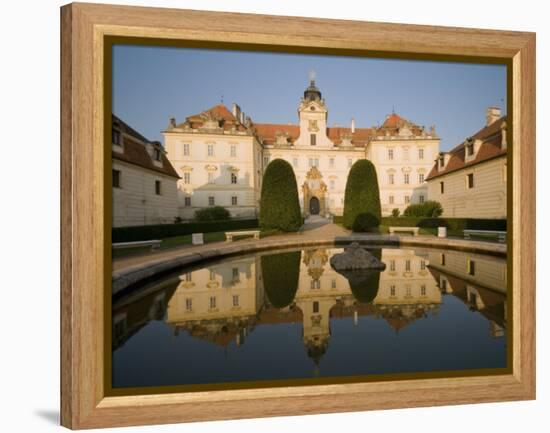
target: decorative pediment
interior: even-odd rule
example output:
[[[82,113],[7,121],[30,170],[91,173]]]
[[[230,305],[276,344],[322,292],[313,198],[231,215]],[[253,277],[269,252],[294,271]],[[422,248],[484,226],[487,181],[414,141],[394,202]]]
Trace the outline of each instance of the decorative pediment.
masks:
[[[349,147],[353,146],[352,141],[353,134],[349,132],[346,132],[342,134],[341,135],[342,140],[341,145],[343,147]]]
[[[412,171],[411,168],[412,167],[402,167],[402,169],[401,169],[403,173],[410,173]]]
[[[193,170],[193,167],[189,166],[181,166],[180,169],[182,172],[189,172]]]
[[[230,166],[226,169],[230,172],[237,172],[241,169],[235,166]]]
[[[322,175],[316,166],[315,166],[311,168],[306,175],[306,179],[310,180],[321,179],[322,179],[323,176]]]
[[[210,165],[210,164],[205,166],[205,170],[210,171],[210,172],[217,171],[218,169],[218,167],[214,165]]]
[[[408,125],[404,125],[403,127],[399,128],[399,135],[405,137],[409,137],[413,135],[411,130]]]
[[[289,141],[289,137],[290,137],[288,132],[281,131],[277,131],[275,134],[275,145],[288,145]]]

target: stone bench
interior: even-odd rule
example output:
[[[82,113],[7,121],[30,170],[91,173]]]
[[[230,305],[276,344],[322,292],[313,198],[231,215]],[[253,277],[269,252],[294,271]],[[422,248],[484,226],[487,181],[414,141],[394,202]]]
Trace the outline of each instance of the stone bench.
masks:
[[[230,242],[233,241],[233,237],[240,236],[253,236],[254,239],[259,240],[260,238],[260,230],[251,230],[247,231],[235,231],[225,232],[226,240],[226,242]]]
[[[160,248],[162,240],[148,240],[146,241],[123,242],[119,243],[113,243],[112,246],[113,249],[124,249],[137,248],[146,247],[150,246],[152,250]]]
[[[468,240],[471,239],[471,236],[494,236],[498,238],[498,241],[502,243],[506,241],[507,232],[505,231],[480,230],[476,230],[467,229],[463,230],[464,236],[464,238]]]
[[[419,233],[419,227],[389,227],[389,233],[393,235],[396,232],[412,232],[414,236],[417,236]]]

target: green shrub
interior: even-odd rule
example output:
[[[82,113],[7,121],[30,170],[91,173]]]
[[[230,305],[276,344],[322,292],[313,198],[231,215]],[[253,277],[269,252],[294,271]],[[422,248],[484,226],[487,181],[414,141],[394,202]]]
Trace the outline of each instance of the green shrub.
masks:
[[[247,220],[213,221],[207,222],[195,222],[176,224],[118,227],[112,229],[112,242],[129,242],[143,240],[161,239],[169,237],[188,235],[194,233],[205,233],[243,229],[247,229],[258,228],[258,219],[249,219]]]
[[[349,173],[346,184],[344,204],[343,224],[345,228],[358,232],[368,231],[378,227],[381,219],[381,209],[378,182],[375,167],[369,160],[359,160],[353,164]]]
[[[259,217],[260,227],[264,230],[276,229],[287,232],[296,231],[301,227],[303,218],[301,214],[298,195],[298,190],[294,171],[289,163],[281,159],[275,159],[268,165],[263,178],[260,205],[260,213]]]
[[[507,230],[507,219],[501,219],[455,218],[437,218],[415,217],[408,217],[404,216],[399,218],[387,217],[382,217],[382,224],[386,226],[416,227],[427,228],[447,227],[450,230],[460,231],[465,229],[482,230],[505,231]]]
[[[417,217],[438,217],[442,215],[443,209],[440,203],[436,201],[429,200],[423,203],[409,205],[404,211],[404,216]]]
[[[283,308],[291,304],[297,291],[298,287],[300,269],[301,251],[290,252],[261,256],[261,264],[262,278],[264,289],[268,299],[272,305],[278,308]]]
[[[392,217],[399,217],[400,213],[400,210],[398,208],[394,208],[393,210],[392,208]]]
[[[231,218],[230,212],[225,208],[221,206],[214,206],[212,207],[208,207],[200,209],[195,211],[194,220],[199,222],[212,221],[223,221],[230,220]]]
[[[368,270],[362,270],[337,271],[347,279],[354,297],[358,301],[362,303],[371,303],[377,296],[379,288],[380,271]],[[381,261],[381,249],[371,250],[369,251]]]

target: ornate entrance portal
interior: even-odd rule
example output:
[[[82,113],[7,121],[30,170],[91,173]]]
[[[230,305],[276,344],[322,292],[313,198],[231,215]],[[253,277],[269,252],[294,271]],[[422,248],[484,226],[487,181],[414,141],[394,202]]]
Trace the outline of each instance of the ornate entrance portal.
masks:
[[[313,197],[310,199],[309,210],[310,215],[318,215],[320,211],[320,203],[318,198],[317,197]]]
[[[317,167],[312,167],[306,175],[306,180],[302,186],[303,198],[303,210],[304,216],[317,215],[325,216],[327,212],[326,200],[327,188],[326,184],[322,180],[322,176]]]

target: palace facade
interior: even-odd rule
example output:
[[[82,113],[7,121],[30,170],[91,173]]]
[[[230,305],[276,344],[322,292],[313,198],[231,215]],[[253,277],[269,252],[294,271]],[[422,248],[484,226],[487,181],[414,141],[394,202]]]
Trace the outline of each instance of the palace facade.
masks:
[[[227,208],[234,217],[256,217],[258,213],[263,173],[270,161],[279,157],[292,164],[296,177],[303,216],[315,214],[325,216],[342,215],[346,182],[349,171],[355,161],[366,158],[373,162],[377,170],[383,215],[388,215],[396,208],[402,211],[411,203],[421,203],[427,199],[428,193],[426,178],[439,152],[439,139],[433,127],[426,129],[394,113],[388,115],[382,125],[365,128],[356,127],[354,118],[348,127],[328,126],[328,106],[312,78],[299,103],[297,124],[256,123],[234,103],[231,110],[222,104],[188,117],[179,125],[173,117],[163,134],[167,156],[181,178],[178,182],[178,216],[184,219],[192,219],[197,209],[219,205]]]
[[[463,142],[448,152],[441,152],[435,162],[427,178],[428,186],[428,194],[430,199],[440,202],[443,208],[443,217],[486,218],[505,219],[507,215],[507,133],[506,116],[502,116],[499,107],[488,107],[485,126]]]

